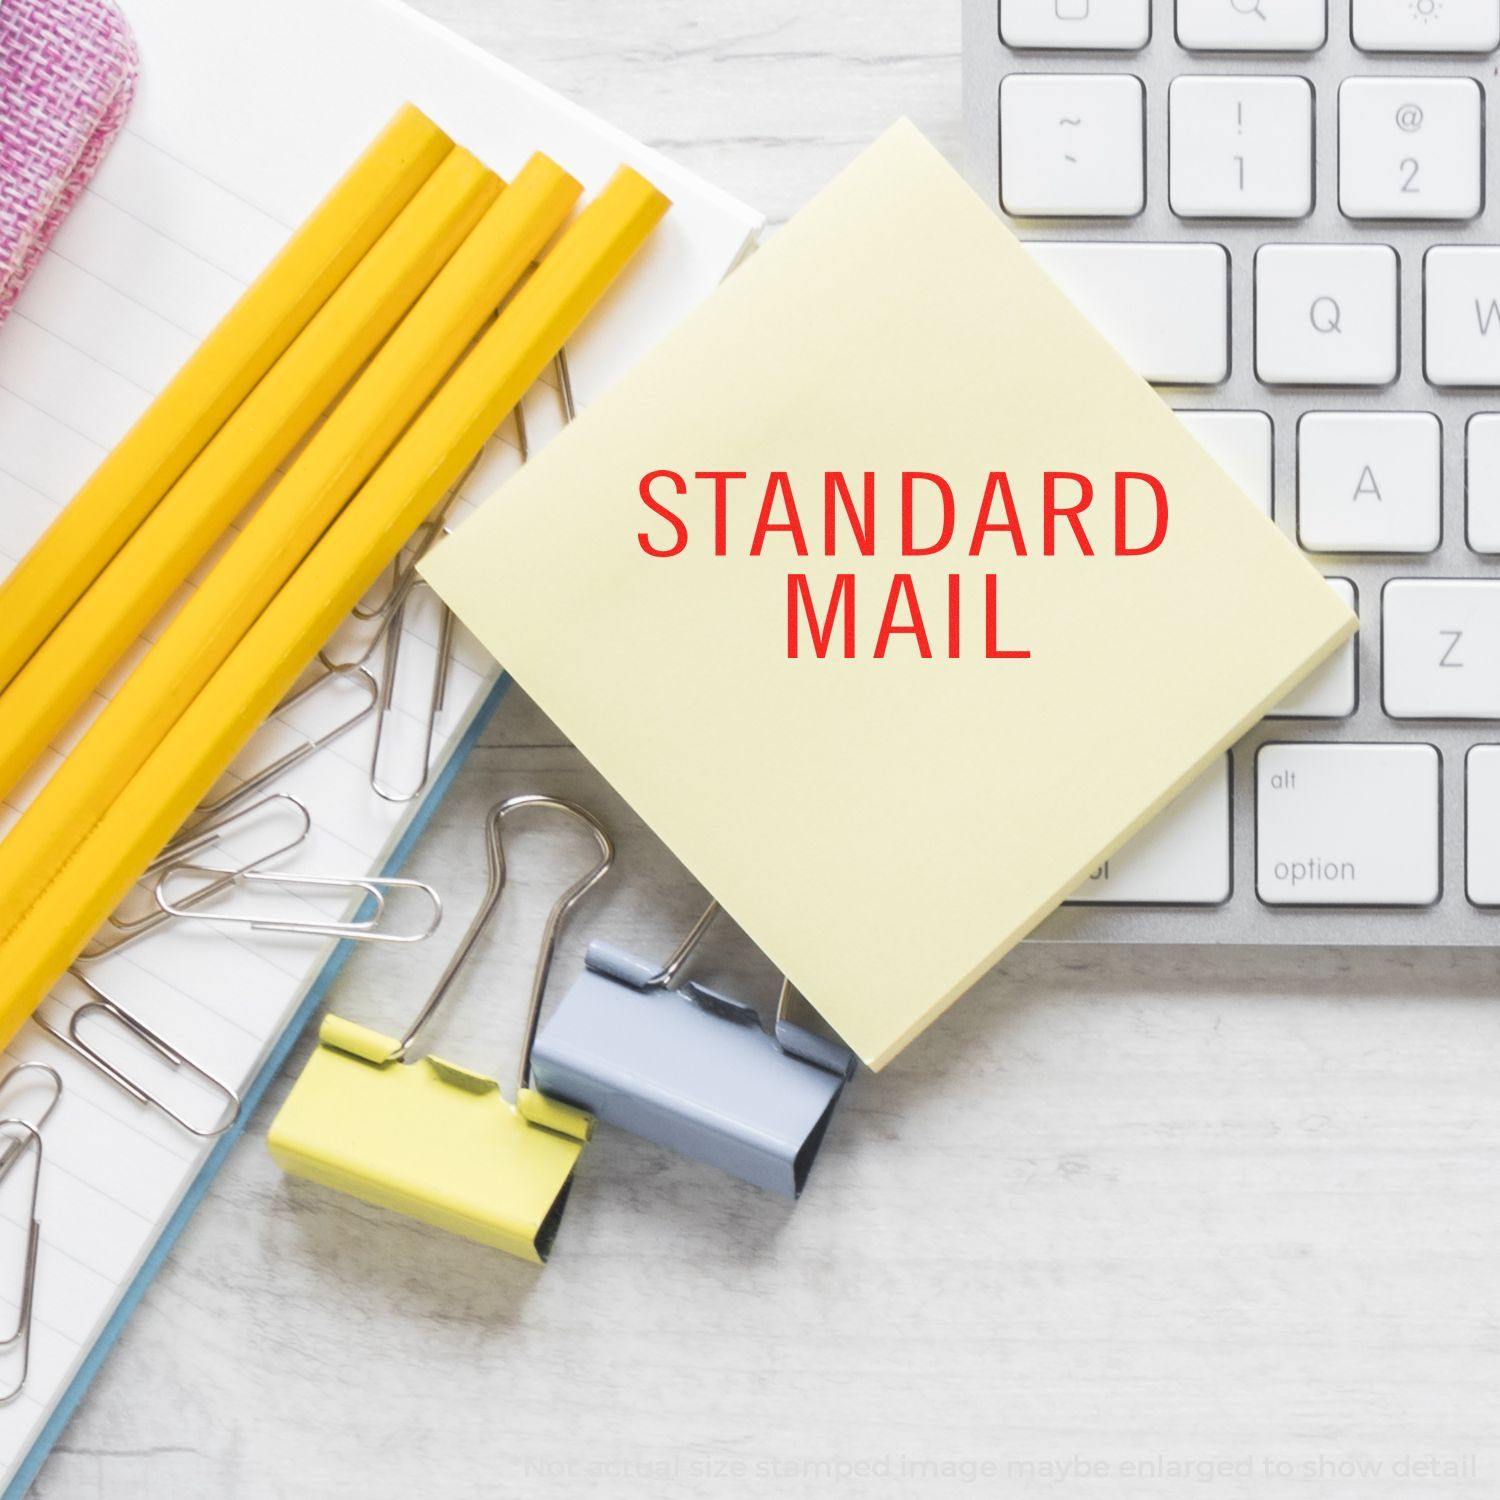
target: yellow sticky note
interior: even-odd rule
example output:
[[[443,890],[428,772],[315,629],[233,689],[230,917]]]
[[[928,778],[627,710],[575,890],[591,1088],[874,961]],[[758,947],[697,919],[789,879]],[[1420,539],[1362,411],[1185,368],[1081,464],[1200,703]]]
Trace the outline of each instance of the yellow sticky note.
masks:
[[[878,141],[622,382],[587,411],[426,562],[424,573],[476,634],[846,1040],[871,1066],[881,1067],[1356,628],[1354,617],[912,126],[900,124]]]

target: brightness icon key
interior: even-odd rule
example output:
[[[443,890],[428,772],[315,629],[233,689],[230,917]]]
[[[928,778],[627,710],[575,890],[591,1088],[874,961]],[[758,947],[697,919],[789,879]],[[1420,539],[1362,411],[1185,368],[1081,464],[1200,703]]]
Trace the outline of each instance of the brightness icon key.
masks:
[[[1356,46],[1367,52],[1420,53],[1488,53],[1500,46],[1500,0],[1352,0],[1352,31]]]

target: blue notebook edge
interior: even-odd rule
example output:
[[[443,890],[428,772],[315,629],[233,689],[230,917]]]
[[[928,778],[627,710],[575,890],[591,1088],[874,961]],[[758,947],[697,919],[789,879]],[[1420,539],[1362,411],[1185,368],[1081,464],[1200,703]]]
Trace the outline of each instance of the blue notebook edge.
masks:
[[[335,948],[244,1095],[236,1123],[220,1137],[165,1226],[3,1495],[3,1500],[21,1500],[55,1445],[135,1309],[209,1189],[229,1153],[239,1141],[265,1093],[328,992],[356,945],[346,939]],[[477,713],[396,846],[381,873],[387,876],[398,874],[505,695],[511,679],[502,675]]]

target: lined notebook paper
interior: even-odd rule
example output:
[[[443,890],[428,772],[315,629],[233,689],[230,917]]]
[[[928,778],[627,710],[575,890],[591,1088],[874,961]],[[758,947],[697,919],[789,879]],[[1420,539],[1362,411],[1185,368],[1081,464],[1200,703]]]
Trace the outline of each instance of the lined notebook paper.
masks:
[[[742,254],[760,224],[750,211],[416,15],[384,0],[263,0],[231,7],[190,0],[123,0],[142,52],[142,85],[129,123],[0,332],[0,571],[12,566],[332,182],[405,99],[506,177],[535,149],[548,152],[593,191],[621,161],[637,166],[674,200],[668,219],[568,350],[576,394],[586,405],[704,297]],[[143,1107],[30,1024],[9,1051],[9,1061],[42,1060],[62,1073],[66,1093],[44,1129],[40,1256],[29,1376],[22,1396],[0,1411],[0,1469],[11,1479],[198,1170],[210,1147]],[[240,1089],[251,1080],[328,959],[328,941],[177,923],[88,968],[89,977],[198,1063]],[[381,868],[420,803],[391,804],[372,793],[367,774],[375,723],[368,720],[274,784],[307,804],[314,824],[306,844],[279,869],[365,875]],[[419,593],[408,612],[393,714],[382,760],[387,782],[414,781],[438,632],[433,600]],[[224,790],[359,706],[358,693],[338,682],[270,722],[242,757]],[[435,766],[451,754],[494,686],[496,668],[473,640],[460,630],[434,751]],[[14,1310],[25,1209],[18,1172],[0,1195],[0,1302]],[[518,466],[513,431],[494,439],[451,514],[459,519]],[[289,803],[277,803],[214,856],[263,848],[297,824]],[[101,1023],[89,1022],[88,1039],[147,1083],[166,1087],[163,1071]],[[555,391],[538,388],[526,402],[530,438],[538,446],[562,421]],[[0,828],[9,828],[57,759],[51,760],[0,809]],[[84,993],[64,980],[43,1010],[59,1026]],[[5,1095],[3,1113],[27,1114],[41,1093],[30,1088]],[[213,1106],[179,1079],[171,1097],[201,1114]],[[346,911],[341,897],[303,905],[305,916]],[[63,754],[91,717],[87,712],[53,746]],[[112,676],[115,683],[138,657],[143,640]],[[0,1355],[0,1390],[14,1378]]]

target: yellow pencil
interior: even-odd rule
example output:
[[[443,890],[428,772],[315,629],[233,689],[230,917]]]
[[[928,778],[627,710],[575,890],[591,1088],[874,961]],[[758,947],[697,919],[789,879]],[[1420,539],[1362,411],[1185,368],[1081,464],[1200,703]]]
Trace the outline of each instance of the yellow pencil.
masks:
[[[9,681],[221,425],[447,155],[452,143],[430,120],[408,105],[395,118],[276,256],[0,586],[0,687]]]
[[[549,158],[534,156],[484,215],[332,412],[313,438],[0,844],[0,937],[10,929],[25,895],[53,875],[244,634],[442,380],[490,315],[567,217],[580,186]]]
[[[21,921],[0,945],[0,1046],[7,1043],[101,923],[226,768],[260,722],[272,711],[316,650],[369,587],[573,331],[665,212],[668,202],[639,175],[624,168],[564,233],[539,268],[473,348],[69,859],[47,884],[28,893]]]
[[[94,580],[0,694],[0,798],[16,785],[114,664],[137,639],[231,524],[405,314],[499,193],[502,183],[467,152],[455,148]]]

